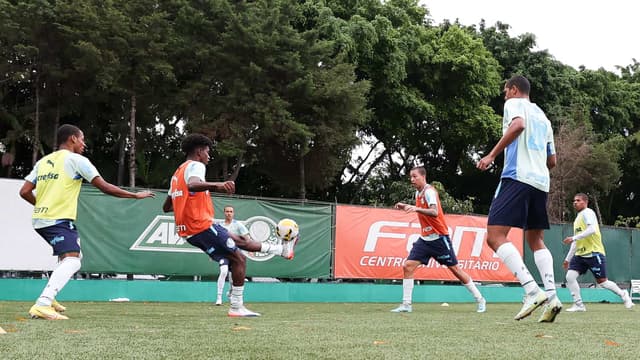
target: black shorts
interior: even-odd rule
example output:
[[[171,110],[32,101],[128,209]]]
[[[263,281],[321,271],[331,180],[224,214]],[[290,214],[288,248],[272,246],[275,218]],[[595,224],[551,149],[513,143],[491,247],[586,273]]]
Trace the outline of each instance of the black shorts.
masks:
[[[488,219],[488,225],[500,225],[520,228],[526,230],[530,230],[549,229],[549,224],[547,210],[547,193],[532,186],[509,178],[503,178],[499,184],[490,208]]]
[[[72,220],[64,220],[54,225],[34,230],[53,248],[53,255],[59,256],[71,252],[80,252],[80,245],[78,240],[79,238],[77,229]]]
[[[458,264],[458,262],[448,235],[442,235],[437,239],[429,241],[426,241],[421,238],[414,242],[413,246],[407,258],[409,260],[419,261],[423,264],[427,264],[432,257],[439,263],[446,266],[454,266]]]
[[[217,262],[226,257],[235,251],[239,251],[234,241],[230,238],[226,229],[218,224],[215,224],[208,229],[202,232],[185,239],[188,243],[200,249],[208,255],[213,260]]]
[[[591,271],[596,279],[607,278],[606,269],[606,255],[599,253],[592,253],[593,257],[573,256],[569,264],[568,269],[576,271],[580,274],[584,274],[587,270]]]

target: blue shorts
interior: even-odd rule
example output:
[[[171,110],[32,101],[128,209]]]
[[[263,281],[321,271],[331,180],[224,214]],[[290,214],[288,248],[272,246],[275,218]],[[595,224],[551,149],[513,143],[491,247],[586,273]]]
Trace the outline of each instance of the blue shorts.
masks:
[[[188,243],[200,249],[208,255],[213,260],[217,262],[224,258],[235,251],[239,251],[234,242],[230,237],[226,229],[218,224],[215,224],[208,229],[202,232],[192,236],[186,239]]]
[[[549,224],[547,212],[547,193],[527,184],[512,179],[502,178],[491,204],[488,219],[488,225],[498,225],[516,227],[526,230],[533,229],[531,230],[549,229]]]
[[[427,264],[432,257],[439,263],[446,266],[454,266],[458,264],[456,256],[453,250],[449,236],[445,235],[441,235],[438,239],[430,241],[426,241],[422,239],[415,241],[407,259],[421,262],[423,264]]]
[[[580,275],[585,274],[587,270],[591,271],[596,279],[607,278],[606,269],[606,256],[600,253],[593,253],[593,257],[573,256],[569,264],[568,270],[572,270],[577,271]]]
[[[54,225],[34,230],[53,248],[53,255],[58,256],[72,252],[80,252],[80,245],[78,239],[78,232],[74,223],[70,220],[64,220]]]

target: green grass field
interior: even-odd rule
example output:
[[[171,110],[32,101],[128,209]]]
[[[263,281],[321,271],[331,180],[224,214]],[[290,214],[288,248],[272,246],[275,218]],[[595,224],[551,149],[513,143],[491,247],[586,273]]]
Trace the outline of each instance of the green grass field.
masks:
[[[520,304],[488,304],[488,312],[475,314],[475,304],[451,304],[448,308],[435,304],[414,304],[414,312],[409,314],[389,313],[395,304],[350,303],[344,304],[316,303],[264,303],[246,304],[249,308],[264,315],[259,318],[232,319],[226,316],[227,305],[219,307],[202,303],[65,303],[70,321],[31,320],[26,316],[31,303],[21,302],[0,302],[0,325],[7,333],[0,336],[0,359],[7,359],[518,359],[636,359],[640,350],[640,308],[630,312],[620,304],[587,304],[588,313],[561,313],[554,324],[536,323],[541,310],[521,321],[513,321],[512,316],[519,310]]]

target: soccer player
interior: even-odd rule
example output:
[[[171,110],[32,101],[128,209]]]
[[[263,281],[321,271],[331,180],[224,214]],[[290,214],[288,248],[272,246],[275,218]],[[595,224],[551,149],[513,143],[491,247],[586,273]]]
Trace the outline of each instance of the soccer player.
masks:
[[[568,270],[566,275],[567,285],[573,298],[574,304],[566,312],[585,312],[586,308],[581,298],[580,289],[577,279],[579,275],[584,274],[589,269],[594,276],[598,285],[611,291],[621,297],[627,309],[631,309],[634,305],[628,293],[619,288],[617,284],[607,279],[606,272],[606,257],[598,222],[594,211],[588,207],[588,196],[583,193],[577,193],[573,199],[573,206],[578,213],[574,222],[574,236],[570,236],[564,239],[563,243],[572,245],[563,263],[563,267]]]
[[[249,230],[240,222],[234,219],[235,212],[233,206],[224,206],[224,212],[225,220],[219,223],[228,231],[240,236],[249,236]],[[220,272],[217,281],[217,294],[216,305],[222,305],[222,296],[227,274],[229,273],[228,268],[229,261],[225,257],[219,261]]]
[[[260,316],[260,314],[249,310],[243,305],[243,297],[246,268],[246,260],[239,247],[248,251],[257,251],[280,255],[289,259],[293,258],[293,247],[257,242],[229,232],[219,224],[213,224],[214,211],[209,191],[232,193],[236,192],[234,181],[216,182],[209,182],[205,181],[206,165],[210,159],[209,152],[212,146],[211,139],[201,134],[192,134],[185,137],[182,142],[182,149],[186,156],[186,161],[178,167],[171,179],[169,192],[162,209],[166,212],[173,211],[178,234],[186,239],[188,243],[200,249],[208,255],[213,261],[218,262],[223,258],[228,258],[232,274],[232,281],[230,301],[231,305],[228,315],[232,317],[249,317]]]
[[[144,191],[135,193],[124,190],[105,181],[91,162],[81,154],[85,151],[84,133],[77,127],[66,123],[57,129],[58,150],[44,157],[37,162],[19,192],[21,197],[34,206],[32,223],[35,230],[53,249],[53,255],[58,256],[59,263],[51,275],[47,284],[39,297],[29,311],[30,317],[52,320],[64,320],[69,318],[61,313],[67,309],[54,299],[71,278],[81,267],[80,248],[77,229],[75,223],[79,193],[83,179],[87,181],[106,194],[118,197],[141,199],[155,196],[152,192]]]
[[[557,296],[554,278],[552,255],[544,243],[544,230],[549,228],[548,217],[546,207],[550,181],[549,170],[557,164],[551,124],[542,110],[529,100],[530,84],[525,77],[518,75],[508,80],[503,88],[505,100],[503,119],[503,135],[487,156],[478,161],[477,168],[483,171],[488,169],[498,154],[504,151],[504,165],[500,181],[490,207],[487,230],[487,241],[489,245],[518,279],[526,294],[523,306],[514,318],[518,321],[528,316],[536,309],[546,303],[539,322],[553,322],[557,314],[561,311],[562,305]],[[507,235],[512,227],[522,228],[525,232],[525,238],[534,255],[534,259],[544,285],[545,291],[541,290],[530,273],[516,247],[507,239]]]
[[[419,264],[427,264],[432,257],[441,264],[447,266],[454,276],[460,280],[473,296],[477,303],[477,312],[481,313],[486,311],[486,302],[469,275],[460,268],[454,251],[452,247],[437,190],[426,182],[426,169],[422,167],[414,167],[410,172],[410,181],[416,190],[415,201],[415,206],[399,202],[393,208],[416,213],[422,229],[420,238],[414,242],[412,249],[407,258],[403,267],[403,289],[402,304],[391,311],[396,312],[412,312],[412,293],[414,286],[414,273]]]

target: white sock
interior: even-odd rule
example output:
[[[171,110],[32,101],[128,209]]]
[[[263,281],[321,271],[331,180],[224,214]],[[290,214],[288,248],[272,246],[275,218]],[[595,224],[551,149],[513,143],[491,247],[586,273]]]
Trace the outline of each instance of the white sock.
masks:
[[[577,281],[579,274],[576,270],[568,270],[567,275],[566,273],[567,286],[572,296],[574,303],[579,306],[582,306],[583,304],[581,297],[580,287]]]
[[[412,293],[414,286],[414,279],[410,278],[412,279],[403,279],[403,290],[402,303],[407,305],[411,305],[412,303]]]
[[[496,253],[517,278],[527,294],[530,295],[534,294],[540,289],[528,270],[521,257],[518,251],[512,243],[506,242],[499,247],[496,251]]]
[[[280,255],[283,253],[283,246],[280,244],[272,244],[265,242],[261,243],[261,248],[260,252],[265,253]]]
[[[35,303],[40,306],[50,306],[60,290],[65,286],[70,279],[81,267],[81,260],[77,257],[66,257],[61,261],[53,272],[48,282],[40,296]]]
[[[232,284],[231,289],[231,293],[230,302],[231,308],[236,309],[237,309],[243,306],[243,296],[244,286],[233,286]]]
[[[551,252],[546,248],[545,249],[541,249],[534,252],[534,259],[537,267],[544,286],[545,291],[548,297],[551,298],[556,295],[556,287],[554,278],[553,259]]]
[[[228,273],[228,265],[221,265],[220,268],[220,273],[217,280],[217,295],[219,298],[222,297],[224,287],[226,278]]]
[[[483,298],[472,279],[470,279],[470,281],[466,284],[464,284],[464,285],[473,296],[477,302],[481,300]]]
[[[624,295],[624,291],[619,288],[617,284],[610,280],[608,280],[604,282],[599,284],[598,285],[613,292],[622,298]]]

